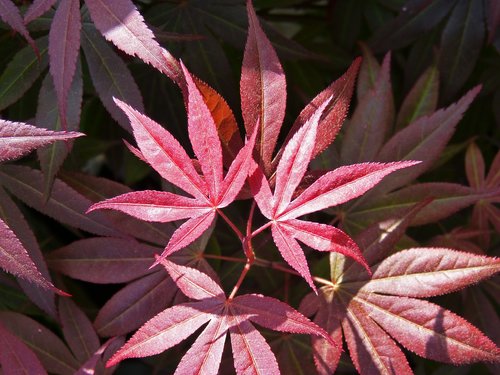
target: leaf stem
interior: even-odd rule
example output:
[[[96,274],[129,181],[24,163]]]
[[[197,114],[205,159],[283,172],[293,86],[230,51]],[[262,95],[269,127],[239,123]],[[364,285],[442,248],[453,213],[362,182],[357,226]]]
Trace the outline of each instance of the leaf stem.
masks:
[[[251,237],[254,237],[260,233],[264,230],[268,228],[272,223],[270,220],[269,222],[268,222],[257,229],[251,233]]]
[[[217,212],[226,222],[229,226],[235,233],[242,243],[244,241],[244,237],[240,230],[236,227],[236,226],[221,210],[217,208]]]

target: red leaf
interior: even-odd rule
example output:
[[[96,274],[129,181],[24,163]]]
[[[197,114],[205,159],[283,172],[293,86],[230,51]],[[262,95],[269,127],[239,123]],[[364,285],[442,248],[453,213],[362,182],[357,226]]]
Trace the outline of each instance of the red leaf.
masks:
[[[223,352],[226,335],[228,328],[227,317],[222,317],[218,319],[211,320],[207,326],[183,357],[176,370],[175,374],[181,375],[184,374],[198,374],[217,375]]]
[[[385,140],[386,134],[394,119],[394,107],[390,76],[390,54],[387,54],[385,58],[380,72],[373,88],[368,91],[360,100],[359,104],[354,112],[349,124],[345,129],[345,135],[342,142],[341,159],[346,163],[363,162],[373,160]]]
[[[280,373],[276,359],[269,346],[263,337],[248,320],[240,320],[240,316],[234,315],[230,330],[231,343],[233,354],[235,368],[238,375],[243,374],[256,374],[267,374],[271,375]]]
[[[168,276],[164,270],[160,270],[130,283],[115,294],[109,299],[99,311],[94,322],[94,326],[99,335],[103,337],[108,337],[126,334],[138,328],[147,321],[171,305],[173,299],[177,290],[173,281]]]
[[[111,209],[123,212],[139,219],[147,221],[164,222],[168,222],[190,218],[195,218],[211,211],[211,207],[203,204],[198,200],[167,192],[146,190],[135,192],[127,193],[95,204],[90,207],[88,212],[100,209]]]
[[[481,361],[497,361],[500,354],[499,350],[494,343],[485,336],[476,328],[463,319],[451,312],[429,302],[403,297],[384,296],[376,294],[371,294],[357,299],[367,311],[372,319],[405,347],[426,358],[458,365]]]
[[[216,215],[215,211],[212,210],[197,217],[192,218],[184,223],[175,231],[160,257],[156,261],[153,266],[157,264],[166,257],[189,245],[198,238],[210,227],[214,220]]]
[[[220,298],[224,296],[224,292],[220,286],[212,278],[196,269],[176,264],[166,259],[161,261],[162,264],[166,269],[178,287],[187,297],[198,300],[201,300],[213,298]]]
[[[85,314],[77,306],[73,301],[67,298],[59,298],[59,312],[61,321],[62,331],[65,339],[78,361],[82,363],[91,358],[93,354],[100,346],[99,339],[91,323]]]
[[[13,274],[18,277],[25,279],[42,287],[47,289],[51,289],[60,293],[63,293],[55,288],[53,284],[44,277],[42,275],[30,258],[26,250],[15,234],[14,234],[1,218],[0,221],[0,264],[1,268],[8,272]]]
[[[100,213],[92,213],[86,216],[85,213],[91,205],[90,201],[72,189],[60,180],[56,178],[51,196],[46,203],[43,198],[43,177],[39,171],[27,167],[11,165],[0,167],[0,173],[2,184],[14,195],[30,206],[41,212],[62,222],[84,230],[93,233],[106,236],[119,236],[122,234],[115,230],[107,218]]]
[[[122,283],[130,281],[150,273],[148,269],[154,256],[161,249],[142,244],[130,239],[96,237],[76,241],[68,245],[51,252],[47,257],[50,268],[76,279],[94,283]]]
[[[364,266],[368,274],[372,274],[369,267],[356,243],[346,234],[342,231],[332,226],[324,224],[293,219],[292,220],[280,221],[279,226],[286,227],[293,233],[293,237],[304,243],[315,250],[324,251],[336,252],[352,258]]]
[[[48,198],[56,175],[59,171],[61,166],[72,149],[73,141],[67,142],[56,142],[37,150],[41,168],[44,175],[44,197]],[[51,76],[47,74],[40,89],[35,122],[37,126],[53,130],[57,130],[61,129],[61,120],[59,112],[57,110],[57,96],[53,85]],[[67,97],[66,130],[79,130],[83,90],[83,82],[82,77],[81,64],[77,62],[76,71],[71,84]]]
[[[266,174],[270,172],[270,165],[278,136],[285,115],[286,99],[286,83],[284,74],[275,51],[262,30],[252,5],[251,1],[247,1],[247,8],[249,23],[248,38],[246,44],[243,62],[240,86],[242,109],[245,127],[247,134],[252,134],[255,126],[260,126],[260,129],[257,142],[258,154]]]
[[[113,97],[128,103],[140,112],[144,112],[143,102],[141,93],[132,75],[124,61],[116,54],[108,43],[104,40],[96,29],[90,24],[85,24],[82,29],[82,38],[81,42],[83,51],[88,65],[90,75],[92,82],[101,101],[113,118],[125,129],[130,132],[131,130],[130,124],[124,113],[118,108],[113,100]]]
[[[234,298],[233,303],[234,309],[240,314],[248,315],[250,321],[266,328],[281,332],[297,333],[320,336],[326,339],[333,347],[337,346],[324,330],[308,319],[300,313],[285,303],[274,298],[253,294],[246,294]]]
[[[179,143],[168,131],[152,120],[138,112],[126,104],[115,98],[116,104],[124,111],[129,118],[133,129],[135,138],[142,153],[148,162],[163,178],[203,201],[206,200],[207,192],[207,188],[205,183],[197,173],[190,158]]]
[[[16,235],[26,250],[28,255],[33,262],[40,273],[47,281],[51,282],[51,278],[42,253],[40,249],[36,238],[28,223],[26,221],[21,211],[14,202],[2,188],[0,188],[0,212],[9,213],[2,218],[7,225]],[[52,318],[57,319],[57,314],[56,310],[54,288],[47,289],[31,282],[29,280],[19,279],[20,285],[29,298],[43,310],[49,314]],[[27,267],[29,264],[24,263]]]
[[[294,231],[287,228],[280,223],[282,222],[278,222],[272,225],[272,237],[282,256],[289,265],[294,269],[305,279],[312,289],[316,292],[316,288],[313,282],[307,263],[305,256],[302,249],[294,237]]]
[[[276,180],[274,194],[274,217],[279,216],[289,204],[295,190],[301,181],[307,169],[309,163],[311,159],[316,137],[318,122],[325,108],[331,100],[331,96],[329,99],[324,101],[305,124],[297,132],[286,146],[276,170]]]
[[[420,160],[423,162],[414,168],[399,172],[393,176],[388,178],[380,188],[384,191],[394,190],[395,188],[403,186],[417,177],[425,171],[429,169],[442,153],[454,132],[457,124],[461,119],[463,115],[482,87],[478,86],[470,91],[457,102],[430,115],[421,117],[417,120],[394,135],[383,147],[377,156],[377,160],[383,161],[404,160]]]
[[[212,88],[204,82],[198,79],[194,78],[196,86],[202,95],[216,125],[218,134],[222,144],[224,160],[224,165],[228,166],[235,157],[238,151],[242,147],[242,143],[237,122],[231,109],[225,100]]]
[[[223,176],[222,150],[216,126],[212,116],[208,108],[203,99],[202,95],[198,89],[190,74],[181,61],[181,65],[185,77],[188,93],[187,107],[188,115],[188,128],[189,138],[196,156],[200,164],[212,202],[219,197]]]
[[[27,24],[34,20],[35,19],[41,16],[46,12],[55,4],[57,0],[34,0],[32,4],[29,7],[24,15],[24,23]]]
[[[411,374],[413,373],[404,354],[391,337],[378,326],[368,315],[361,305],[353,301],[349,306],[348,319],[342,323],[350,355],[357,370],[361,374],[373,374],[377,373],[384,374]]]
[[[224,179],[220,194],[217,200],[219,209],[225,207],[235,200],[236,197],[241,190],[246,181],[250,169],[253,163],[252,154],[254,148],[257,132],[258,129],[254,129],[254,132],[243,148],[240,149],[240,150],[232,162]]]
[[[126,344],[107,362],[106,366],[110,367],[127,358],[136,358],[149,356],[160,353],[181,342],[209,320],[216,311],[221,309],[219,300],[215,304],[213,299],[209,299],[190,303],[180,304],[165,310],[150,320],[138,330]]]
[[[399,169],[409,167],[419,163],[418,162],[408,161],[383,164],[381,163],[364,163],[341,167],[327,173],[317,180],[292,202],[281,216],[282,220],[297,217],[343,203],[361,195],[380,182],[383,177]]]
[[[47,372],[66,375],[70,375],[77,371],[79,364],[60,338],[38,322],[18,313],[2,311],[0,314],[0,320],[3,326],[20,338],[35,353]]]
[[[491,276],[500,271],[500,259],[495,259],[469,253],[461,252],[443,248],[414,248],[399,252],[389,257],[377,266],[369,283],[362,287],[362,291],[413,297],[431,297],[455,291]]]
[[[6,23],[19,33],[25,38],[36,53],[38,53],[38,50],[34,42],[24,24],[21,16],[18,9],[15,5],[11,0],[0,0],[0,18]]]
[[[361,62],[361,58],[357,58],[353,62],[345,74],[336,80],[314,98],[301,112],[295,121],[284,143],[286,145],[290,139],[305,123],[325,101],[329,102],[322,115],[319,121],[316,140],[311,159],[314,159],[316,155],[320,154],[334,140],[344,121],[348,111],[356,76]]]
[[[49,34],[49,42],[50,72],[53,78],[54,84],[58,99],[59,111],[63,129],[67,129],[67,114],[66,110],[67,106],[67,98],[71,83],[75,72],[77,59],[80,47],[80,31],[81,27],[80,8],[80,2],[77,0],[68,0],[60,2],[53,19]]]
[[[130,0],[84,0],[89,10],[92,20],[99,31],[103,34],[106,39],[110,41],[126,53],[139,58],[162,72],[179,84],[182,82],[182,75],[180,67],[176,59],[159,45],[156,41],[152,32],[146,25],[142,16]]]
[[[22,374],[38,374],[42,375],[47,373],[37,357],[29,348],[25,343],[0,325],[0,345],[2,349],[0,352],[0,364],[3,370],[3,374],[7,375]]]
[[[43,146],[58,140],[64,140],[82,136],[85,134],[73,132],[57,132],[38,128],[29,124],[0,120],[0,161],[4,161],[18,158],[30,152],[35,149]]]

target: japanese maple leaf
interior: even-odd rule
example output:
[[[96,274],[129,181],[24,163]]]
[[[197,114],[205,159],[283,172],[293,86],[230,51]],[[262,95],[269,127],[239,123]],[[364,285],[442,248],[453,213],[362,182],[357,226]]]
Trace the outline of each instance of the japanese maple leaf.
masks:
[[[184,340],[204,325],[208,323],[198,338],[184,356],[177,368],[175,374],[217,374],[221,359],[227,332],[230,336],[236,374],[267,374],[271,375],[280,373],[276,359],[264,337],[258,332],[253,323],[280,332],[298,333],[321,336],[327,341],[334,344],[325,331],[288,305],[276,299],[255,294],[248,294],[228,298],[219,284],[205,274],[195,269],[176,264],[164,259],[163,264],[181,291],[188,297],[197,301],[184,303],[166,309],[143,325],[117,353],[107,362],[107,366],[112,366],[125,359],[150,356],[163,352]]]
[[[14,204],[0,188],[0,200],[2,205],[11,205],[15,207],[8,210],[4,214],[0,213],[0,267],[6,271],[46,289],[51,289],[65,295],[65,293],[58,290],[41,274],[22,241],[29,242],[33,236],[31,232],[28,233],[21,214],[18,214]],[[7,161],[21,157],[35,149],[59,140],[65,140],[82,136],[82,133],[70,132],[56,132],[35,127],[29,124],[0,120],[0,162]],[[19,237],[9,225],[11,221],[18,227],[23,228],[24,236]]]
[[[484,159],[480,150],[475,143],[471,143],[467,150],[465,162],[466,168],[466,173],[469,184],[475,190],[485,192],[492,192],[492,196],[480,200],[474,205],[472,217],[472,222],[475,227],[483,232],[480,237],[481,245],[488,247],[490,242],[489,223],[499,232],[500,230],[500,210],[494,203],[500,203],[500,152],[498,152],[493,161],[489,172],[485,174],[485,164]]]
[[[213,118],[188,70],[182,65],[188,92],[188,131],[190,140],[203,176],[199,175],[192,160],[174,137],[157,123],[117,99],[117,104],[129,117],[141,155],[162,177],[191,195],[191,197],[160,191],[147,191],[127,193],[94,205],[88,210],[103,209],[115,209],[146,221],[170,222],[190,218],[174,232],[159,260],[185,247],[203,234],[211,225],[220,209],[230,204],[236,197],[246,180],[251,163],[251,155],[255,140],[255,133],[237,154],[223,179],[222,147]]]
[[[305,174],[315,146],[318,122],[330,101],[326,100],[294,135],[285,147],[276,171],[274,192],[271,192],[270,184],[259,167],[255,163],[250,180],[252,192],[262,213],[270,222],[273,239],[281,254],[291,267],[301,274],[311,287],[315,289],[304,254],[297,240],[319,251],[335,251],[351,257],[361,263],[370,272],[368,266],[364,260],[358,247],[352,239],[342,231],[330,225],[296,219],[301,216],[343,203],[361,195],[375,185],[386,175],[392,172],[419,163],[413,161],[389,163],[364,163],[341,167],[325,174],[307,188],[293,200],[294,193]]]
[[[387,257],[403,234],[420,207],[414,207],[402,217],[383,223],[378,223],[362,232],[357,238],[363,249],[363,254],[374,271],[371,279],[360,271],[360,267],[340,254],[332,253],[330,261],[332,285],[321,287],[318,297],[311,293],[302,301],[300,310],[307,316],[315,315],[315,322],[327,330],[334,341],[340,342],[344,336],[353,364],[360,374],[413,374],[404,354],[396,342],[418,355],[426,358],[458,365],[481,361],[497,362],[500,358],[500,349],[478,329],[461,317],[435,304],[420,299],[449,293],[492,276],[500,270],[500,259],[442,248],[414,248],[401,251]],[[312,338],[316,366],[320,374],[332,374],[337,367],[341,354],[339,348],[331,348],[324,340]]]

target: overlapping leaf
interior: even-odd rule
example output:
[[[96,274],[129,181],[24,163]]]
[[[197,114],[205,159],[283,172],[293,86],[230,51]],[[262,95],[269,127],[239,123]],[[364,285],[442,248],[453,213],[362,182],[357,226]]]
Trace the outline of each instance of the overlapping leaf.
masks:
[[[257,331],[252,323],[281,332],[290,332],[322,336],[332,344],[331,339],[318,327],[294,309],[276,299],[253,294],[238,296],[232,299],[227,298],[219,284],[205,274],[191,268],[177,265],[167,260],[162,260],[163,264],[181,291],[188,297],[197,301],[180,304],[165,310],[146,323],[132,337],[110,360],[107,365],[111,366],[127,358],[145,357],[163,352],[184,340],[199,328],[208,322],[207,326],[182,359],[175,373],[198,373],[217,374],[227,332],[230,333],[236,373],[254,373],[280,374],[274,355],[262,335]]]
[[[498,259],[441,248],[414,248],[395,253],[375,266],[372,279],[368,280],[355,269],[349,267],[341,255],[336,255],[337,260],[331,263],[333,285],[323,287],[318,297],[308,296],[302,305],[311,315],[316,314],[315,321],[329,331],[333,338],[339,340],[344,336],[352,359],[358,372],[362,374],[376,372],[395,374],[412,372],[404,355],[397,345],[396,341],[406,348],[426,358],[458,365],[480,361],[498,361],[500,349],[480,331],[462,318],[439,306],[416,298],[430,297],[454,291],[489,277],[500,271],[500,263]],[[326,349],[320,338],[314,340],[317,369],[321,374],[332,373],[338,365],[339,356],[332,356]],[[404,232],[398,230],[391,233],[381,232],[378,241],[371,241],[371,245],[364,249],[367,254],[371,252],[370,248],[377,248],[384,253],[390,252],[395,242],[391,240],[383,244],[386,237],[391,236],[397,240]],[[408,225],[408,219],[402,228]]]
[[[118,104],[130,119],[138,145],[143,156],[164,178],[193,196],[192,198],[166,192],[147,191],[130,193],[93,205],[91,210],[106,208],[118,210],[147,221],[168,222],[190,218],[174,232],[162,255],[167,256],[187,246],[207,230],[215,218],[217,210],[230,204],[236,197],[246,180],[251,160],[251,154],[255,140],[255,132],[236,157],[223,179],[222,149],[214,120],[199,91],[187,70],[183,67],[187,84],[189,98],[188,105],[188,127],[190,140],[201,167],[203,178],[198,174],[192,161],[184,150],[168,131],[147,117],[141,114],[126,104],[116,100]]]
[[[288,143],[277,166],[274,193],[272,193],[268,182],[260,169],[256,166],[250,179],[252,192],[263,215],[270,220],[273,238],[284,259],[301,274],[313,289],[315,288],[303,253],[297,240],[317,250],[324,251],[336,251],[354,258],[368,268],[356,244],[342,231],[326,224],[315,223],[296,219],[297,217],[343,203],[359,196],[375,185],[386,175],[398,169],[411,166],[416,162],[406,162],[385,164],[367,163],[343,167],[325,174],[313,183],[292,201],[293,194],[304,176],[313,152],[319,120],[329,101],[325,101]]]

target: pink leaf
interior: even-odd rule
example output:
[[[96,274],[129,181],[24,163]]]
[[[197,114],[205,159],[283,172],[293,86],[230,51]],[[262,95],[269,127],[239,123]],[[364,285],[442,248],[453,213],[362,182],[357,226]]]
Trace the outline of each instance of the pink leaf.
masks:
[[[178,287],[187,297],[198,300],[213,298],[218,298],[225,299],[224,292],[219,284],[212,279],[212,278],[196,269],[176,264],[164,258],[161,262],[168,272]]]
[[[28,124],[0,120],[0,161],[4,161],[18,158],[28,153],[33,150],[58,140],[64,140],[83,136],[83,133],[69,132],[57,132],[38,128]]]
[[[0,265],[2,269],[19,277],[29,281],[47,289],[51,289],[60,293],[53,285],[53,284],[44,277],[42,275],[30,258],[25,248],[17,237],[4,222],[0,218]]]
[[[51,278],[48,269],[34,233],[25,219],[21,211],[4,190],[0,187],[0,212],[9,213],[2,218],[7,225],[16,235],[26,250],[29,257],[33,262],[40,273],[47,281],[51,282]],[[48,289],[24,279],[18,279],[20,285],[29,298],[43,310],[49,314],[52,318],[57,319],[57,314],[56,310],[54,288]],[[27,266],[26,262],[24,265]]]
[[[268,375],[280,374],[278,364],[274,355],[264,338],[248,320],[240,320],[240,316],[233,315],[234,324],[231,324],[230,332],[231,342],[235,368],[238,375],[249,375],[270,374]]]
[[[275,205],[274,201],[274,197],[272,193],[268,182],[262,170],[258,165],[258,164],[253,161],[252,160],[249,172],[249,182],[251,190],[253,197],[262,213],[266,218],[270,219],[274,216],[273,213],[273,208]]]
[[[317,180],[292,202],[281,216],[282,220],[297,217],[343,203],[361,195],[380,182],[383,177],[399,169],[409,167],[419,162],[408,161],[383,164],[381,163],[364,163],[341,167],[327,173]]]
[[[79,53],[81,21],[80,14],[80,5],[78,0],[67,0],[59,3],[59,5],[53,19],[49,34],[49,42],[50,72],[53,78],[55,88],[58,100],[59,111],[63,129],[67,129],[67,112],[66,114],[68,92],[75,72],[77,58]]]
[[[0,0],[0,17],[1,19],[24,37],[36,53],[38,53],[38,50],[26,27],[23,22],[23,20],[19,12],[19,10],[11,0]]]
[[[378,326],[368,315],[358,303],[350,303],[347,318],[342,324],[348,346],[350,355],[357,370],[361,374],[369,374],[373,373],[388,374],[411,374],[413,373],[404,354],[391,337]]]
[[[93,354],[100,346],[99,339],[90,321],[80,308],[71,300],[67,298],[59,298],[59,311],[61,322],[62,331],[65,339],[78,361],[82,363],[91,358]]]
[[[399,252],[387,258],[376,268],[370,281],[362,287],[362,291],[390,294],[411,297],[431,297],[455,291],[489,277],[500,271],[500,259],[493,258],[442,248],[414,248]]]
[[[307,282],[316,293],[316,288],[313,282],[304,253],[297,241],[294,238],[294,231],[290,230],[284,226],[283,226],[281,222],[272,225],[272,237],[282,256],[288,264],[300,274]]]
[[[176,370],[175,375],[192,374],[196,374],[217,375],[221,360],[228,327],[227,322],[227,317],[222,317],[219,319],[213,319],[207,326],[183,357]]]
[[[261,326],[277,331],[281,332],[298,333],[319,336],[324,338],[335,347],[337,346],[325,331],[300,313],[288,305],[274,298],[253,294],[246,294],[234,298],[232,305],[238,314],[248,314],[249,320]]]
[[[46,12],[55,4],[57,0],[34,0],[32,4],[29,7],[24,15],[24,23],[27,24],[34,20],[35,19],[41,16]]]
[[[166,310],[157,315],[140,328],[124,346],[107,362],[106,366],[110,367],[127,358],[137,358],[149,356],[160,353],[175,345],[191,335],[196,330],[212,318],[212,314],[221,309],[220,302],[214,303],[213,299],[194,302],[177,305]]]
[[[177,290],[173,281],[168,276],[164,270],[161,270],[130,283],[115,294],[109,299],[99,311],[94,322],[94,326],[99,335],[103,337],[122,335],[126,334],[138,328],[147,321],[171,305]]]
[[[134,135],[141,151],[148,161],[163,178],[203,201],[206,201],[207,191],[206,185],[196,171],[191,160],[177,140],[166,130],[158,124],[144,115],[136,111],[125,103],[115,99],[116,104],[124,111],[129,118],[134,131]]]
[[[211,207],[202,204],[197,200],[167,192],[146,190],[144,191],[132,192],[121,195],[95,204],[90,207],[88,213],[98,209],[111,209],[123,212],[139,219],[147,221],[164,222],[168,222],[190,218],[195,218],[211,211]]]
[[[403,297],[384,296],[376,294],[357,299],[375,321],[395,339],[405,347],[426,358],[458,365],[481,361],[497,361],[500,354],[498,347],[475,327],[462,318],[449,311],[429,302]]]
[[[280,221],[280,226],[288,228],[295,238],[316,250],[323,251],[336,252],[352,258],[361,264],[367,271],[371,275],[370,269],[357,245],[349,236],[342,231],[332,226],[324,224],[292,219],[293,220]]]
[[[230,204],[236,197],[242,188],[248,176],[249,171],[253,163],[255,163],[252,158],[252,154],[255,143],[257,133],[257,129],[254,129],[254,132],[243,148],[240,149],[240,150],[232,162],[224,179],[220,195],[217,200],[219,208],[222,208]]]
[[[25,343],[0,325],[0,345],[2,349],[0,352],[0,364],[3,370],[3,375],[28,374],[38,374],[42,375],[47,373],[37,357],[29,348]]]
[[[336,80],[314,98],[301,112],[294,123],[284,143],[287,144],[290,138],[297,132],[322,104],[326,101],[330,102],[325,109],[319,121],[316,139],[311,159],[322,152],[335,138],[341,127],[347,114],[354,86],[356,76],[361,62],[361,58],[357,58],[353,62],[345,74]]]
[[[330,101],[331,97],[324,101],[321,105],[301,128],[292,138],[285,148],[282,156],[276,170],[276,181],[274,193],[275,202],[274,203],[274,217],[279,216],[289,204],[295,190],[301,181],[306,171],[311,158],[315,143],[318,123],[323,111]]]
[[[248,37],[244,54],[240,86],[242,109],[245,127],[247,134],[252,134],[255,126],[261,126],[256,144],[260,158],[266,174],[270,172],[269,168],[273,153],[285,113],[286,101],[286,85],[285,76],[275,51],[262,30],[252,5],[251,1],[247,1],[247,8],[249,23]]]
[[[209,195],[213,201],[219,197],[223,176],[222,149],[217,129],[212,116],[202,96],[190,74],[182,63],[181,64],[185,78],[188,91],[187,112],[188,110],[188,127],[189,137],[195,153],[200,164],[209,191]]]
[[[142,16],[130,0],[84,0],[89,10],[92,20],[99,31],[103,34],[106,39],[114,44],[120,49],[130,55],[138,57],[145,62],[151,65],[165,74],[178,84],[182,83],[182,73],[177,60],[159,45],[156,41],[152,32],[146,25]]]
[[[99,284],[116,283],[122,283],[130,281],[150,273],[148,269],[155,255],[160,249],[128,239],[96,237],[76,241],[68,245],[51,252],[47,257],[50,268],[76,279]]]
[[[201,236],[210,226],[214,220],[216,215],[214,210],[213,210],[198,216],[190,219],[183,224],[175,231],[160,257],[156,261],[154,265],[158,264],[164,258],[187,246]]]

